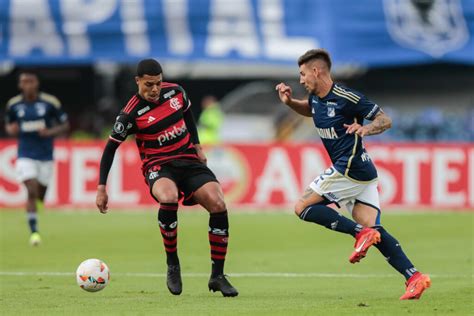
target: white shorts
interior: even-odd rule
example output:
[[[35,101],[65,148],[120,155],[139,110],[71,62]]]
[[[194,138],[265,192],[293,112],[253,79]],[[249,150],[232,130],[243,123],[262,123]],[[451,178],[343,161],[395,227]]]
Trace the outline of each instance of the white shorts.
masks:
[[[53,161],[44,161],[36,160],[28,158],[18,158],[16,162],[16,169],[17,177],[18,181],[23,182],[30,179],[36,179],[40,184],[44,186],[48,186],[50,180],[53,172]]]
[[[320,195],[326,197],[329,201],[338,203],[340,205],[344,205],[351,214],[356,201],[373,207],[380,211],[379,194],[377,188],[378,181],[374,180],[373,182],[362,183],[355,182],[345,177],[332,166],[313,181],[309,186],[314,191]]]

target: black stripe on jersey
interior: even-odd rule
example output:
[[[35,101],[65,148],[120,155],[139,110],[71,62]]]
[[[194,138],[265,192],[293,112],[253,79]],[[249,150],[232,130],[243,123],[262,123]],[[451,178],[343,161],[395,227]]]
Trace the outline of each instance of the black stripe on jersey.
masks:
[[[177,111],[172,114],[162,119],[158,122],[146,128],[140,130],[141,135],[142,134],[156,134],[168,128],[174,124],[180,121],[183,117],[181,111]]]
[[[160,158],[165,158],[169,156],[176,155],[196,154],[198,154],[197,153],[194,147],[189,148],[191,142],[187,142],[186,144],[175,150],[171,151],[153,154],[147,154],[146,157],[147,159]]]
[[[161,146],[160,147],[159,140],[159,135],[163,135],[162,133],[156,135],[156,139],[152,140],[143,140],[142,139],[144,148],[155,148],[166,149],[167,146],[173,145],[183,140],[189,133],[187,132],[183,132],[182,134],[173,138],[169,138],[169,139],[163,141]],[[172,133],[168,133],[169,136]]]

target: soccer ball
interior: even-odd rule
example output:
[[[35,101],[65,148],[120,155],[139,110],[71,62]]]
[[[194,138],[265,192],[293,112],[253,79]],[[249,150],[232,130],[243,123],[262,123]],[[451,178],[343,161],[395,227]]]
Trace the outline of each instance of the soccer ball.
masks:
[[[81,263],[78,267],[76,271],[76,279],[79,286],[86,291],[91,292],[96,292],[101,290],[106,287],[110,279],[110,275],[108,266],[102,261],[98,259],[87,259]]]

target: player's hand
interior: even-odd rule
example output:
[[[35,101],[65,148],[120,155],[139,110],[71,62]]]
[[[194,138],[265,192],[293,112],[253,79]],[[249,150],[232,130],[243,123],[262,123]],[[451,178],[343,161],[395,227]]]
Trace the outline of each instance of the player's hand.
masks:
[[[18,123],[16,122],[12,122],[14,123],[10,123],[6,124],[6,130],[8,135],[13,136],[17,136],[20,132],[20,127]]]
[[[106,214],[108,209],[108,196],[105,187],[105,185],[99,185],[97,189],[96,204],[98,208],[101,213]]]
[[[275,90],[277,90],[279,95],[280,100],[284,103],[288,105],[291,103],[292,97],[292,91],[291,87],[282,82],[277,85],[276,84]]]
[[[352,134],[356,133],[358,135],[362,137],[366,136],[368,133],[368,129],[367,125],[365,126],[363,126],[357,123],[354,123],[349,125],[347,124],[343,124],[343,125],[346,129],[347,127],[346,134]]]
[[[203,163],[207,165],[207,158],[202,149],[201,145],[199,144],[195,144],[194,146],[196,150],[199,160]]]

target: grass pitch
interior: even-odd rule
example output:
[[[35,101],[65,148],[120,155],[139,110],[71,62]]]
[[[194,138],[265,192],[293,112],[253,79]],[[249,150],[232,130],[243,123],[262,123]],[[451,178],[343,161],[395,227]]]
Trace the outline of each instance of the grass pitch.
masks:
[[[399,241],[418,269],[431,275],[433,284],[420,301],[398,301],[404,290],[404,279],[393,270],[375,248],[370,250],[367,258],[353,266],[347,260],[352,250],[353,238],[299,220],[289,213],[231,213],[231,234],[226,271],[241,294],[235,298],[223,298],[220,294],[207,292],[210,264],[207,231],[208,214],[200,210],[179,213],[179,238],[178,245],[183,275],[183,295],[172,297],[165,285],[166,263],[155,212],[121,212],[112,210],[108,215],[102,215],[97,212],[46,212],[40,215],[39,227],[44,244],[34,249],[28,245],[28,233],[25,215],[22,211],[0,211],[0,310],[2,315],[76,315],[81,314],[104,315],[157,315],[161,314],[192,315],[398,315],[408,313],[414,315],[467,315],[473,313],[473,213],[455,213],[383,214],[382,223]],[[111,283],[102,292],[90,293],[81,290],[75,283],[75,270],[80,262],[88,258],[100,258],[108,264],[111,270]]]

